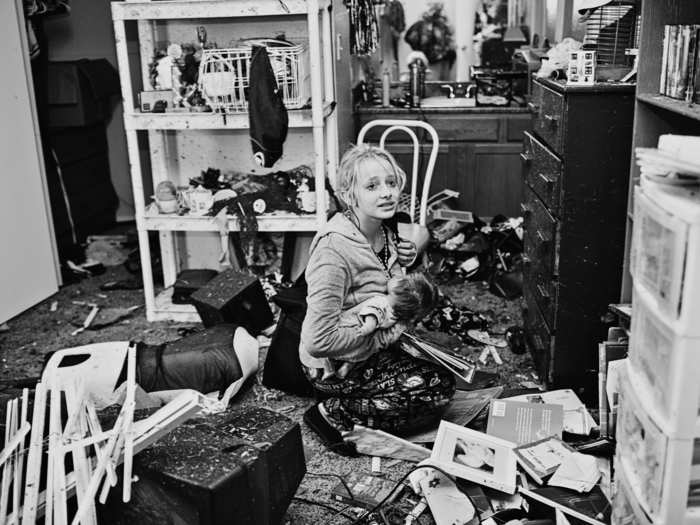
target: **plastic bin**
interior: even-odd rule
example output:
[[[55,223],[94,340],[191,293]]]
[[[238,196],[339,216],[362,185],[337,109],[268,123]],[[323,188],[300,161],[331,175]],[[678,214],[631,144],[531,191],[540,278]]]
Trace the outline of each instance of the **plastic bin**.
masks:
[[[677,322],[670,326],[662,320],[655,307],[654,299],[649,291],[639,287],[635,281],[633,296],[633,309],[629,347],[630,376],[644,402],[645,407],[657,424],[672,438],[689,438],[695,436],[697,432],[698,410],[700,406],[700,338],[681,336],[674,328]]]
[[[700,337],[700,263],[700,195],[684,189],[665,188],[653,183],[646,182],[635,189],[634,225],[630,257],[630,268],[635,284],[649,291],[662,317],[667,318],[667,322],[675,324],[674,329],[682,336]]]
[[[695,439],[671,439],[654,423],[645,410],[628,375],[623,373],[621,379],[617,427],[617,459],[626,473],[631,488],[642,508],[657,523],[678,524],[682,523],[688,506],[691,480],[700,480],[699,465],[693,465],[695,448],[700,445]],[[694,513],[699,509],[700,502],[693,498]]]
[[[261,40],[248,40],[242,47],[223,49],[204,49],[199,68],[198,85],[205,99],[215,112],[228,113],[246,112],[248,107],[249,75],[252,45],[259,44],[266,46],[271,66],[275,74],[278,86],[282,93],[285,106],[289,109],[299,108],[306,104],[309,97],[309,61],[307,47],[301,44],[294,44],[284,41],[265,39]]]
[[[623,466],[616,462],[615,469],[616,476],[614,492],[611,500],[612,506],[611,521],[612,525],[651,525],[655,522],[645,513],[640,504],[635,493],[632,489]]]

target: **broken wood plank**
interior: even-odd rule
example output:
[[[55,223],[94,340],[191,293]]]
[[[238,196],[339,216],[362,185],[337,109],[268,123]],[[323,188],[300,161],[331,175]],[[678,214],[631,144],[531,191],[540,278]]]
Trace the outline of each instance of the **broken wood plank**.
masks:
[[[45,412],[46,393],[43,383],[38,382],[35,389],[32,419],[32,430],[30,438],[29,452],[27,460],[27,467],[25,479],[24,502],[22,516],[22,523],[30,524],[35,523],[38,498],[42,456],[44,420]],[[19,516],[18,508],[16,512]]]

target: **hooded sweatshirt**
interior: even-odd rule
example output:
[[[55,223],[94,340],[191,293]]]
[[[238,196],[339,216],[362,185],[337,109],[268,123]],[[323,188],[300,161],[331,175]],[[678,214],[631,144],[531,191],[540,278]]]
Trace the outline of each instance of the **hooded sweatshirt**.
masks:
[[[389,275],[363,233],[343,213],[336,213],[315,236],[310,247],[310,256],[305,275],[308,286],[307,310],[302,327],[300,345],[300,360],[306,367],[322,369],[327,359],[354,362],[363,361],[390,342],[388,333],[381,330],[367,336],[361,336],[358,326],[343,326],[340,321],[342,313],[376,295],[386,294]],[[391,235],[388,235],[390,253],[388,264],[392,276],[402,272],[398,262],[396,248]]]

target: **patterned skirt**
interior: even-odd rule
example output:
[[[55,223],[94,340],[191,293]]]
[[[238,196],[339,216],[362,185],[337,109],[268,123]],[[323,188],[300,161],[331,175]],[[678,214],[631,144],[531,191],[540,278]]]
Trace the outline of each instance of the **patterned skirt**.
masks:
[[[356,365],[342,380],[337,377],[325,380],[306,368],[306,374],[319,396],[324,398],[322,403],[334,425],[341,430],[349,430],[356,424],[397,434],[414,432],[437,422],[455,393],[455,381],[451,372],[434,364],[415,358],[393,346],[373,355],[365,361]]]

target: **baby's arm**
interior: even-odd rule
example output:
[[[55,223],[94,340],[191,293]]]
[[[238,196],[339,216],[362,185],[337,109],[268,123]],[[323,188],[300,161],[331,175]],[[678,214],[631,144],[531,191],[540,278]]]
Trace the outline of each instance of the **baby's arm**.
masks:
[[[364,336],[372,333],[376,330],[379,325],[379,321],[377,317],[373,314],[360,314],[359,317],[361,323],[359,327],[360,334]]]

